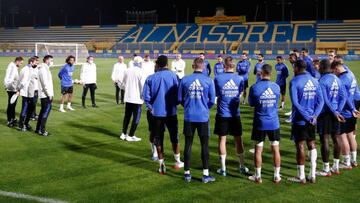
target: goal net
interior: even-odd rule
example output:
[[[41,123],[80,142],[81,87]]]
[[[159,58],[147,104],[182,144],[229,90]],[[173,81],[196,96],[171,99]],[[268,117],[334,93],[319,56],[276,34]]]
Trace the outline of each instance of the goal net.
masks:
[[[43,57],[46,55],[52,55],[54,59],[54,66],[61,66],[65,64],[65,61],[68,56],[71,55],[75,56],[76,60],[76,64],[81,64],[85,62],[86,62],[86,58],[90,55],[89,54],[88,50],[85,44],[71,43],[35,43],[35,55],[40,56],[38,57]]]

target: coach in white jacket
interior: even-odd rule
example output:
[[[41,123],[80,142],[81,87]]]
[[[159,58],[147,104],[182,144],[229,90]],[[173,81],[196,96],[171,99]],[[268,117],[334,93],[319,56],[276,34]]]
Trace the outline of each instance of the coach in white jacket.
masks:
[[[32,57],[28,60],[28,64],[20,71],[18,87],[19,91],[20,89],[20,94],[22,97],[22,108],[19,121],[19,128],[23,131],[27,131],[31,130],[31,125],[30,127],[29,122],[30,118],[35,106],[33,96],[34,98],[36,85],[35,82],[39,82],[35,79],[34,74],[32,74],[34,68],[37,68],[38,62],[38,58],[36,57]]]
[[[176,57],[174,61],[173,59],[171,66],[172,64],[172,71],[174,71],[175,72],[179,79],[180,81],[185,75],[185,67],[186,65],[185,61],[181,58],[181,54],[176,54]]]
[[[87,59],[87,62],[82,65],[81,69],[80,78],[83,85],[82,102],[82,107],[85,108],[86,108],[85,103],[86,96],[89,89],[90,89],[90,93],[92,105],[94,108],[98,107],[95,102],[95,91],[97,88],[96,84],[97,78],[96,68],[97,69],[95,62],[94,64],[94,58],[93,56],[89,56]]]
[[[120,100],[121,104],[124,104],[124,95],[125,91],[124,90],[125,88],[123,84],[123,80],[126,69],[127,71],[127,66],[124,62],[124,58],[123,56],[119,56],[118,58],[118,62],[115,64],[114,64],[112,73],[111,77],[113,82],[115,86],[115,93],[116,103],[119,104],[119,92],[120,94]]]
[[[18,94],[18,86],[17,88],[19,76],[19,71],[18,73],[19,66],[21,66],[23,62],[23,58],[21,57],[16,57],[14,62],[11,62],[8,66],[6,70],[6,72],[4,80],[4,86],[6,90],[8,95],[7,114],[7,126],[10,127],[14,127],[17,123],[17,121],[15,117],[15,111],[17,102],[17,98],[16,100],[13,104],[9,103],[13,95]]]
[[[125,104],[125,111],[123,123],[123,129],[121,134],[120,139],[132,142],[135,141],[141,141],[141,138],[139,138],[134,135],[137,127],[140,120],[141,112],[141,105],[143,104],[142,93],[145,80],[144,79],[144,74],[142,68],[141,69],[142,63],[142,59],[139,55],[134,58],[134,66],[127,69],[124,77],[123,82],[125,86],[125,98],[124,96]],[[129,134],[127,135],[128,126],[130,122],[131,116],[133,116],[131,127]]]
[[[54,95],[53,85],[52,74],[50,70],[50,68],[53,64],[53,57],[50,55],[46,55],[43,59],[44,64],[43,62],[39,68],[38,74],[39,78],[38,77],[39,85],[39,95],[41,102],[41,107],[35,132],[43,136],[48,136],[49,134],[46,130],[45,126],[49,115],[52,108],[52,103]]]

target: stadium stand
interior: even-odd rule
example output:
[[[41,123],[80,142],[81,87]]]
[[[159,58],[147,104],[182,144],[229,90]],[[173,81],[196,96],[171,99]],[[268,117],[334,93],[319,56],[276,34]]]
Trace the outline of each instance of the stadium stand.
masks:
[[[0,28],[0,53],[10,53],[14,52],[29,53],[33,52],[35,42],[68,42],[85,43],[91,52],[106,56],[113,56],[117,54],[148,53],[157,54],[161,53],[170,54],[178,52],[192,54],[196,54],[204,51],[211,54],[237,54],[244,51],[250,54],[262,53],[268,55],[287,54],[293,49],[308,48],[314,54],[324,54],[331,49],[345,55],[360,54],[360,20],[345,20],[343,21],[321,21],[265,22],[237,24],[181,24],[159,24],[100,26],[47,27],[22,27],[15,29]]]

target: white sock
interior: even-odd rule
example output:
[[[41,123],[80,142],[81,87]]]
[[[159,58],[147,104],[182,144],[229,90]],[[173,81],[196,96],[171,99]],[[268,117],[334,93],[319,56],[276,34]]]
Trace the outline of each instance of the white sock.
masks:
[[[330,166],[329,162],[324,162],[323,165],[323,171],[329,172],[328,171],[330,170]]]
[[[185,172],[184,170],[184,174],[190,174],[190,170],[186,170]]]
[[[224,171],[226,171],[226,154],[222,155],[220,155],[221,169]]]
[[[244,167],[244,153],[237,154],[238,158],[239,156],[239,161],[240,167]]]
[[[309,177],[314,178],[315,178],[316,174],[316,165],[317,155],[317,151],[316,149],[312,149],[311,151],[310,149],[310,166]]]
[[[71,102],[68,102],[67,105],[68,108],[71,107]]]
[[[159,164],[161,167],[164,163],[164,159],[159,159]]]
[[[180,153],[178,154],[174,154],[174,158],[176,162],[180,162]]]
[[[351,162],[356,162],[357,158],[357,151],[352,151],[351,154]]]
[[[156,145],[152,144],[153,157],[158,157],[158,154]]]
[[[60,109],[63,109],[64,108],[64,104],[60,104]]]
[[[257,178],[261,178],[261,166],[260,168],[256,168],[255,171],[255,177]]]
[[[286,102],[281,102],[281,108],[284,108],[284,103]]]
[[[274,167],[274,179],[276,177],[280,177],[280,167]]]
[[[302,180],[305,179],[305,165],[297,165],[298,171],[298,178]]]
[[[333,166],[334,169],[339,169],[339,163],[340,161],[341,160],[337,159],[332,160],[334,161]]]
[[[203,169],[203,175],[205,176],[209,176],[209,169]]]
[[[349,166],[351,164],[350,161],[350,155],[349,154],[347,155],[343,155],[344,161],[347,166]]]

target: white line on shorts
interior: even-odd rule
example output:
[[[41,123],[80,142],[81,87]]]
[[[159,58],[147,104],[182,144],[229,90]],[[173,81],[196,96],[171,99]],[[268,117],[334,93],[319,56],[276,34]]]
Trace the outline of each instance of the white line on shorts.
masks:
[[[42,197],[34,196],[20,193],[4,191],[0,190],[0,196],[13,197],[13,198],[29,200],[45,203],[68,203],[65,201],[55,199],[53,199]]]

